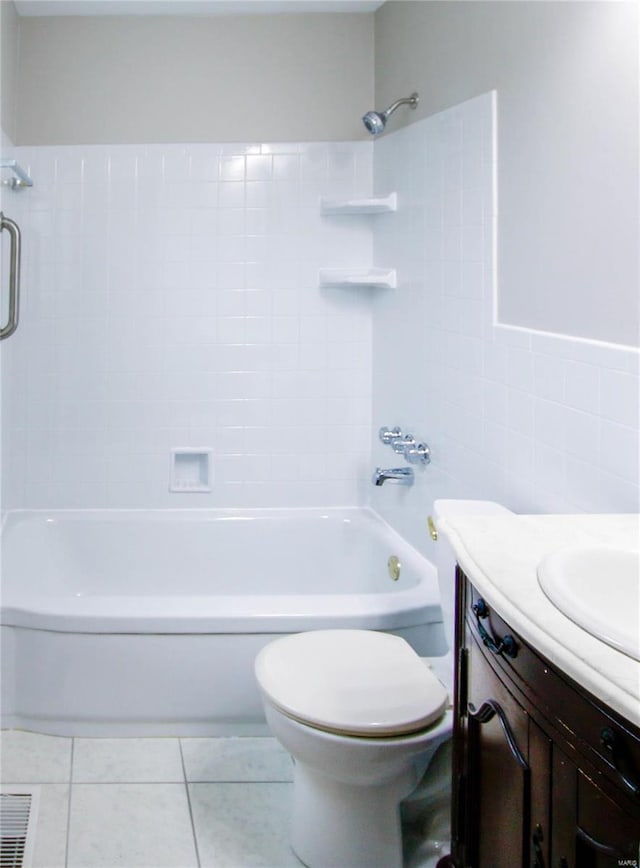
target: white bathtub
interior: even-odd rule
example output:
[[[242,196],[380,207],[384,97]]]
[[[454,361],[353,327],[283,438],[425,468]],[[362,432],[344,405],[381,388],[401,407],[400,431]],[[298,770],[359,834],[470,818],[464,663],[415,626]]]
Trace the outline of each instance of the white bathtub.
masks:
[[[62,735],[159,735],[258,734],[266,730],[253,674],[253,657],[266,642],[285,633],[332,627],[380,629],[403,635],[422,655],[444,652],[435,568],[372,512],[353,509],[270,510],[14,512],[7,515],[2,528],[2,725]],[[400,579],[391,580],[386,561],[395,554],[401,562]]]

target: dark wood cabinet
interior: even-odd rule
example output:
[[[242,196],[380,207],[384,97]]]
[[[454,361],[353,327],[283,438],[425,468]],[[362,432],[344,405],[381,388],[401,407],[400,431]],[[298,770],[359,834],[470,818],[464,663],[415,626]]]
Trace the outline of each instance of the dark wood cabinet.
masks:
[[[459,569],[457,573],[455,722],[454,739],[454,799],[452,821],[452,855],[444,864],[467,868],[616,868],[627,866],[640,867],[640,731],[566,676],[520,638],[496,612],[491,610]]]

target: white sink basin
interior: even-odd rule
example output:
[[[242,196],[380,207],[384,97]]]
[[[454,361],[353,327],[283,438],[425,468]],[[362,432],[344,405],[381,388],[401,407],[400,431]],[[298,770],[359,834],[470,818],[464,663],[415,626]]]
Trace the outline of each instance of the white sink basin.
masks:
[[[548,556],[539,564],[537,572],[539,583],[546,595],[561,612],[593,636],[640,662],[640,551],[601,546],[574,546],[561,549]]]

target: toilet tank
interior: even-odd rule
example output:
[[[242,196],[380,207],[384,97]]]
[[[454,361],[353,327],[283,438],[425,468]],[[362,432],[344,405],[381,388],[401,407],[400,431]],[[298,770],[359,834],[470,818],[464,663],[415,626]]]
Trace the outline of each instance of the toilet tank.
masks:
[[[449,649],[453,649],[454,639],[455,577],[456,556],[446,537],[440,533],[435,546],[435,564],[437,571],[443,617],[444,632]],[[440,520],[463,515],[494,515],[512,512],[498,503],[490,501],[474,500],[450,500],[443,499],[434,501],[434,516],[437,528]]]

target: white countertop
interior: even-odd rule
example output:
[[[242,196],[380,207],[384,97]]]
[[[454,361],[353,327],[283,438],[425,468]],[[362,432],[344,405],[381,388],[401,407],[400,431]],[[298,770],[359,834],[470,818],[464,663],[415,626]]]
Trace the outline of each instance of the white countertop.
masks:
[[[440,520],[437,527],[450,540],[462,570],[486,600],[522,638],[565,673],[636,726],[640,726],[640,663],[597,639],[575,624],[554,606],[541,589],[537,579],[537,566],[546,555],[569,545],[606,545],[637,549],[640,542],[640,515],[529,515],[501,514],[492,516],[462,515]]]

